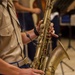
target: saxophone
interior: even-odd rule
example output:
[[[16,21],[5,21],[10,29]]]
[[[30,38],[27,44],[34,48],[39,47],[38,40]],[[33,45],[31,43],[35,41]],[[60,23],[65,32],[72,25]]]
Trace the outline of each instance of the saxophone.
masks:
[[[51,24],[50,19],[51,13],[53,6],[53,5],[55,1],[56,0],[46,0],[46,9],[45,10],[43,22],[40,26],[40,34],[38,38],[37,37],[38,44],[37,44],[35,56],[33,62],[31,63],[31,67],[37,69],[42,70],[46,73],[43,75],[54,75],[55,74],[55,70],[57,66],[61,61],[63,58],[68,57],[69,58],[68,54],[66,52],[64,47],[60,41],[58,41],[59,45],[51,52],[53,53],[50,53],[51,48],[50,50],[51,46],[51,38],[47,35],[49,34],[48,30],[49,30]]]

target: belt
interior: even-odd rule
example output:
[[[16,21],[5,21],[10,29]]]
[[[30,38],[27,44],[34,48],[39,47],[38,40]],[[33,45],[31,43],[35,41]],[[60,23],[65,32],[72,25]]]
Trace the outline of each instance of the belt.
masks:
[[[11,64],[15,66],[20,67],[24,65],[25,64],[31,64],[31,60],[27,57],[23,58],[25,59],[19,61],[10,63]]]

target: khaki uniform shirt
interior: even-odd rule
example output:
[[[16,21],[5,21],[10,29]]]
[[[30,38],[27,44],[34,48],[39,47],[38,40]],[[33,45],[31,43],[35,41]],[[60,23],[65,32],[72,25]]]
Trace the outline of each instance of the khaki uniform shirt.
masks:
[[[0,58],[1,58],[7,62],[9,63],[14,62],[21,60],[22,60],[23,56],[24,58],[23,51],[23,45],[21,35],[21,31],[20,27],[19,22],[16,16],[15,9],[11,0],[9,0],[10,10],[10,11],[12,18],[13,24],[12,24],[10,16],[7,10],[7,2],[5,2],[5,0],[4,1],[3,3],[2,1],[3,7],[1,4],[0,7]]]

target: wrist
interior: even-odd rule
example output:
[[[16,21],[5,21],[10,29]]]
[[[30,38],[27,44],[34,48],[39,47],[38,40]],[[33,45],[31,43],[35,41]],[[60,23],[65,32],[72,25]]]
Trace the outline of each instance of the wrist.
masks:
[[[21,69],[15,66],[11,65],[9,67],[9,72],[8,70],[9,73],[7,74],[12,75],[20,75],[20,73]]]
[[[39,36],[39,32],[38,28],[34,27],[34,32],[36,36]]]

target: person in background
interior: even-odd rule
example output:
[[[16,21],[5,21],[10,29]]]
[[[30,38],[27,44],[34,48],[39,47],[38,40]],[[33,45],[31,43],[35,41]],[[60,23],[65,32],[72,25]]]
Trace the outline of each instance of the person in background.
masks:
[[[42,11],[38,8],[30,8],[30,0],[13,0],[15,6],[17,10],[18,18],[20,22],[22,31],[28,30],[26,31],[30,30],[34,28],[34,23],[32,15],[33,13],[38,14]],[[36,40],[33,41],[27,44],[28,55],[31,60],[33,61],[36,50],[36,45],[33,43],[36,43]],[[30,38],[30,37],[29,36],[29,38]]]
[[[26,32],[21,32],[20,24],[16,16],[16,13],[15,8],[13,4],[12,0],[0,0],[0,75],[3,75],[1,74],[6,75],[39,75],[44,74],[44,72],[40,70],[30,68],[30,67],[31,66],[27,65],[26,58],[24,56],[23,49],[24,51],[23,46],[23,44],[25,44],[29,42],[30,42],[30,40],[27,36],[26,33],[29,34],[29,35],[33,40],[38,36],[37,33],[39,34],[40,28],[40,26],[42,22],[41,20],[36,27],[36,28]],[[50,31],[49,31],[52,36],[58,36],[52,32],[54,32],[53,24],[50,28]]]

